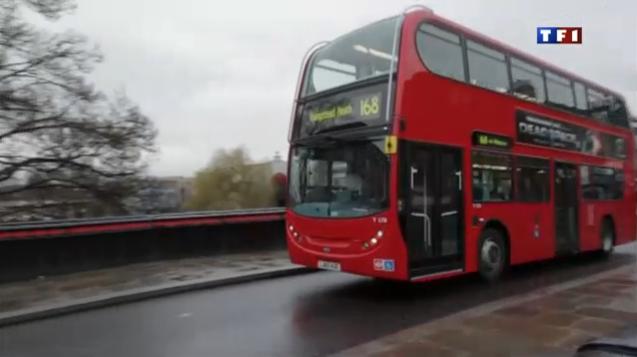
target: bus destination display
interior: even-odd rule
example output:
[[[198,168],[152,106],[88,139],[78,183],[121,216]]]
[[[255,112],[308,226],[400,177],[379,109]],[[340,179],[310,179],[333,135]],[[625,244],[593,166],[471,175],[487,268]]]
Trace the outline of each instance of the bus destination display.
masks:
[[[368,126],[381,125],[385,123],[384,116],[385,110],[386,90],[387,84],[382,84],[337,94],[306,103],[302,107],[300,132],[301,136],[315,135],[327,129],[336,129],[341,126],[346,127],[353,125]]]
[[[505,136],[482,132],[477,131],[473,133],[472,139],[473,145],[499,149],[510,149],[512,146],[512,142],[511,138]]]

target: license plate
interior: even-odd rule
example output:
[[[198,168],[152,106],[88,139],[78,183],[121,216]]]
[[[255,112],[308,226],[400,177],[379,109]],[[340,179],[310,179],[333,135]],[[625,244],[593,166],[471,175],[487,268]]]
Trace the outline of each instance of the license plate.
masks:
[[[325,261],[319,260],[317,266],[318,268],[328,270],[337,271],[341,271],[341,268],[340,263],[335,262]]]

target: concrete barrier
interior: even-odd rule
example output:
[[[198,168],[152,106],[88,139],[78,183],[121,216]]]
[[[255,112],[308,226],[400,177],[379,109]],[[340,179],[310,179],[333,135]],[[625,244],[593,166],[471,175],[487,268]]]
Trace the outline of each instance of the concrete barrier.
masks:
[[[127,231],[98,231],[87,234],[78,234],[37,239],[14,239],[0,242],[0,282],[30,279],[38,277],[147,261],[255,251],[270,249],[285,249],[284,224],[282,213],[278,219],[262,220],[239,220],[224,224],[163,225],[153,225],[146,229],[138,229]]]

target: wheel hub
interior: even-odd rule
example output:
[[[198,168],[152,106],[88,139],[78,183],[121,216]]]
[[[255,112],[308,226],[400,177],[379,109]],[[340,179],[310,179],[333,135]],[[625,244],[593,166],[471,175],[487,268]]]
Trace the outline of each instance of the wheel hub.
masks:
[[[501,257],[501,250],[497,243],[495,243],[491,238],[487,238],[483,244],[481,252],[482,260],[491,269],[496,269],[500,265]]]
[[[606,252],[610,252],[612,248],[612,237],[608,234],[604,236],[603,243],[603,250]]]

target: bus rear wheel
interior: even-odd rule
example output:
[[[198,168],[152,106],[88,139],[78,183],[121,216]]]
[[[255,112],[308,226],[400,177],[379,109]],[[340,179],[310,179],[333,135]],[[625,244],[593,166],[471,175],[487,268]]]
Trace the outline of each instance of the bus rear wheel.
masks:
[[[601,249],[601,253],[602,257],[606,259],[610,258],[614,250],[615,237],[614,230],[612,224],[610,220],[606,219],[602,224],[601,237],[602,246]]]
[[[479,272],[480,276],[489,283],[493,283],[499,279],[503,273],[507,264],[507,258],[508,254],[506,245],[502,234],[499,230],[491,228],[486,228],[482,233],[480,237],[480,243],[478,252]]]

